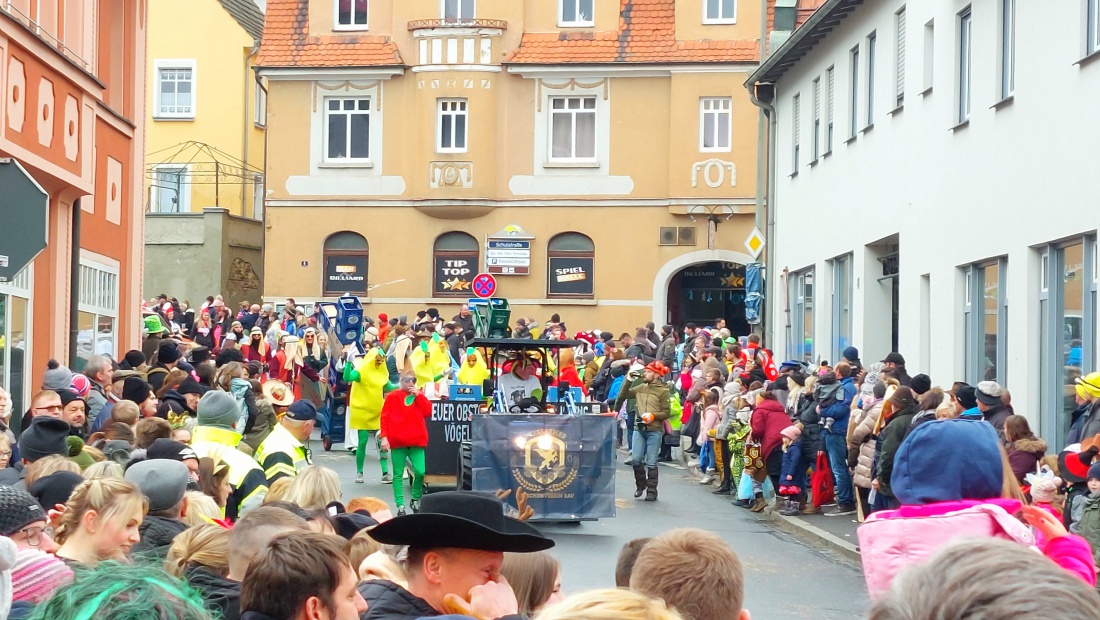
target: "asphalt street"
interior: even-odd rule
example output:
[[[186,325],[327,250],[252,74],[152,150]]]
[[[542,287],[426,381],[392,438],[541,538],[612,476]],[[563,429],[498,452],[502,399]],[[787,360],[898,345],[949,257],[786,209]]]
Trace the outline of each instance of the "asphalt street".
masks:
[[[696,484],[685,471],[662,465],[659,501],[653,504],[632,499],[632,475],[627,467],[620,464],[617,479],[617,518],[577,524],[538,524],[541,529],[558,543],[552,552],[563,564],[563,586],[567,593],[601,587],[614,587],[614,568],[621,545],[636,537],[653,536],[676,527],[697,527],[717,533],[732,546],[743,562],[746,573],[746,606],[755,620],[780,620],[794,618],[812,618],[818,620],[862,618],[869,604],[859,567],[840,557],[814,548],[805,542],[775,528],[769,522],[744,509],[732,506],[728,498],[712,495],[711,488]],[[354,484],[355,458],[338,443],[327,454],[316,440],[313,444],[315,463],[335,469],[342,477],[344,500],[360,496],[376,496],[393,504],[391,486],[381,484],[377,458],[373,450],[368,451],[364,484]]]

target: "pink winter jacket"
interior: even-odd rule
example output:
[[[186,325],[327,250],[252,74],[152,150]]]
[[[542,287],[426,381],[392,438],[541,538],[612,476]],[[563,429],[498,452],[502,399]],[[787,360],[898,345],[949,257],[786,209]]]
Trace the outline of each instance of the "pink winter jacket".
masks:
[[[1021,502],[1009,499],[990,499],[943,502],[919,506],[904,506],[897,510],[874,512],[857,531],[865,579],[871,599],[877,601],[890,587],[895,577],[907,567],[920,564],[952,541],[959,538],[991,537],[1011,540],[1033,547],[1036,541],[1029,527],[1012,516],[1021,509]],[[1091,586],[1096,585],[1096,572],[1089,544],[1078,536],[1068,535],[1049,542],[1043,553],[1060,566],[1079,577]]]

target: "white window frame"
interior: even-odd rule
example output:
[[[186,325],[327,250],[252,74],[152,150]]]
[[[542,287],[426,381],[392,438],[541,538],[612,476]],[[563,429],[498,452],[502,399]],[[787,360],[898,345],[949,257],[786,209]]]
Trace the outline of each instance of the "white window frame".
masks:
[[[876,87],[875,76],[876,78],[877,31],[872,31],[866,38],[867,85],[865,95],[865,128],[871,128],[874,124],[874,120]]]
[[[859,130],[859,116],[858,112],[859,94],[860,52],[859,46],[857,45],[849,51],[850,74],[849,93],[849,102],[850,106],[849,115],[850,130],[849,133],[849,139],[855,138]]]
[[[725,0],[702,0],[702,8],[703,14],[701,23],[711,25],[732,24],[736,24],[737,8],[737,0],[732,0],[732,15],[728,16],[722,15],[722,5]],[[716,2],[718,13],[717,17],[711,17],[709,9],[712,2]]]
[[[253,219],[262,221],[263,217],[265,193],[264,189],[265,185],[265,178],[263,174],[256,173],[253,177],[252,216]]]
[[[323,98],[322,123],[323,138],[322,149],[322,162],[333,164],[367,164],[372,163],[371,157],[374,151],[371,139],[371,134],[375,129],[374,111],[372,109],[373,100],[371,96],[333,96]],[[349,100],[360,101],[365,100],[367,103],[365,111],[368,121],[367,147],[368,151],[367,157],[329,157],[329,117],[331,112],[329,108],[329,102],[334,100],[344,101]],[[351,149],[351,124],[350,120],[351,114],[347,114],[342,110],[336,111],[349,117],[345,128],[349,154]],[[365,112],[360,110],[357,102],[355,113]]]
[[[98,346],[98,328],[100,316],[111,318],[113,322],[113,331],[111,337],[111,349],[108,354],[117,359],[119,324],[119,291],[120,281],[118,264],[112,265],[100,260],[89,258],[86,251],[81,250],[78,304],[78,311],[93,315],[92,326],[92,354],[101,353]]]
[[[973,27],[972,10],[970,5],[959,12],[957,18],[957,46],[956,63],[957,83],[956,87],[957,95],[956,123],[962,124],[969,120],[972,110],[972,71],[973,43],[972,39]]]
[[[835,66],[830,66],[826,69],[827,95],[826,109],[825,144],[825,148],[823,154],[827,155],[831,153],[833,149],[833,142],[835,130],[834,127],[835,103]]]
[[[812,155],[811,162],[815,162],[820,158],[821,154],[821,76],[815,77],[812,83],[813,109],[813,117],[812,128],[813,134],[811,139],[812,143]]]
[[[699,134],[699,152],[732,152],[732,97],[700,97]],[[714,129],[712,137],[716,146],[708,147],[704,145],[707,137],[705,130],[705,119],[709,115],[714,117],[713,129]],[[727,118],[728,131],[723,136],[719,129],[720,125],[719,120],[724,114]],[[722,145],[722,138],[725,138],[725,146]]]
[[[594,18],[595,4],[597,0],[572,0],[574,8],[573,19],[567,19],[565,13],[565,4],[567,0],[558,0],[558,7],[557,18],[559,27],[594,27]],[[591,5],[591,14],[588,20],[580,19],[581,13],[581,5],[584,1]]]
[[[450,23],[461,23],[476,20],[476,0],[440,0],[440,18]],[[453,2],[457,9],[456,14],[456,18],[452,20],[446,17],[446,9],[448,2]],[[466,18],[461,17],[463,12],[462,10],[467,4],[471,6],[470,17]]]
[[[853,329],[854,273],[854,253],[848,253],[832,259],[832,340],[832,359],[839,361],[843,350],[852,344]],[[842,332],[846,332],[847,342],[841,342]]]
[[[553,96],[549,98],[547,114],[548,121],[547,130],[547,161],[551,163],[565,163],[598,164],[599,158],[599,125],[600,121],[599,108],[599,98],[594,95],[573,95],[569,96]],[[573,118],[572,124],[573,130],[573,152],[576,153],[577,137],[577,130],[576,115],[580,112],[586,112],[590,108],[585,108],[583,103],[587,100],[591,100],[595,103],[590,110],[594,117],[593,128],[593,157],[558,157],[554,156],[553,134],[554,119],[557,114],[570,114]],[[573,111],[568,108],[568,101],[572,99],[581,99],[581,108]],[[553,105],[556,100],[566,100],[566,108],[560,112],[556,112]]]
[[[1000,0],[999,21],[999,37],[1000,41],[999,52],[999,99],[1003,101],[1013,96],[1014,92],[1015,72],[1016,34],[1016,0]]]
[[[169,163],[152,165],[153,177],[150,187],[150,212],[157,213],[187,213],[191,211],[191,164]],[[181,170],[180,186],[178,191],[176,211],[166,211],[159,208],[161,204],[158,198],[160,191],[171,191],[167,188],[155,185],[159,181],[158,174],[161,170]]]
[[[265,88],[258,79],[254,83],[255,87],[254,100],[254,124],[261,128],[266,128],[266,116],[267,94]]]
[[[154,90],[153,119],[158,120],[193,120],[197,113],[197,72],[195,59],[158,59],[154,61],[154,70],[153,74]],[[162,112],[161,107],[161,72],[165,70],[182,70],[191,70],[191,106],[189,112]]]
[[[464,98],[440,98],[437,103],[437,116],[436,149],[437,153],[467,153],[469,145],[469,127],[468,100]],[[443,147],[443,121],[445,116],[452,116],[450,139],[452,146],[448,147]],[[462,130],[462,136],[463,147],[455,147],[459,135],[456,120],[460,116],[465,119]],[[445,109],[451,107],[455,109]]]
[[[340,6],[341,0],[333,0],[333,31],[365,31],[369,29],[369,18],[370,0],[367,0],[366,21],[361,24],[355,23],[355,4],[356,0],[350,0],[351,4],[351,9],[350,13],[351,23],[347,24],[341,24],[339,20],[340,16]]]
[[[895,14],[895,94],[894,103],[895,109],[900,108],[904,105],[905,95],[905,87],[907,44],[907,14],[906,9],[903,5]]]
[[[17,297],[26,301],[26,325],[22,340],[23,362],[23,383],[20,387],[10,385],[12,340],[10,316],[0,318],[3,324],[0,334],[6,344],[0,352],[0,363],[4,388],[14,395],[19,390],[20,399],[24,406],[29,406],[30,398],[34,390],[31,389],[31,374],[28,370],[34,368],[32,357],[33,349],[30,343],[34,342],[34,303],[33,296],[34,268],[32,262],[15,275],[13,279],[7,282],[0,282],[0,296]]]
[[[935,25],[934,20],[930,20],[924,24],[923,35],[924,40],[923,55],[922,95],[932,91],[934,80],[934,61],[935,39]]]
[[[801,109],[801,93],[794,95],[792,99],[793,126],[792,137],[792,175],[798,173],[800,162],[800,131]]]
[[[803,361],[811,364],[815,361],[816,335],[816,316],[814,300],[816,292],[815,281],[815,267],[811,266],[789,274],[788,287],[794,318],[791,322],[788,329],[787,358]],[[806,314],[808,310],[810,317],[810,331],[806,332]],[[810,294],[806,296],[807,288],[806,277],[809,277],[808,289]],[[811,345],[806,346],[807,335]]]
[[[985,303],[985,268],[997,266],[997,297],[993,311],[994,320],[997,336],[997,350],[993,362],[997,375],[991,379],[1004,385],[1007,374],[1007,320],[1008,308],[1007,279],[1007,257],[997,257],[961,267],[964,274],[963,318],[964,333],[963,342],[964,380],[972,384],[987,380],[984,375],[982,360],[985,356],[985,328],[989,315]]]
[[[1087,56],[1100,51],[1100,0],[1086,0],[1085,13],[1085,55]]]

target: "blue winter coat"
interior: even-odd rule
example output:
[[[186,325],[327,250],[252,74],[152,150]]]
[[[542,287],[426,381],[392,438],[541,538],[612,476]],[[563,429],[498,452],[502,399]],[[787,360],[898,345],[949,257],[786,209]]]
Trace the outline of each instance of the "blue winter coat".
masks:
[[[788,485],[796,486],[805,491],[805,477],[806,469],[801,465],[802,448],[800,442],[794,441],[787,449],[783,456],[782,466],[779,485],[783,486]]]
[[[851,403],[857,391],[852,378],[848,377],[842,380],[834,403],[821,411],[821,418],[833,418],[834,421],[828,434],[846,435],[850,414]]]

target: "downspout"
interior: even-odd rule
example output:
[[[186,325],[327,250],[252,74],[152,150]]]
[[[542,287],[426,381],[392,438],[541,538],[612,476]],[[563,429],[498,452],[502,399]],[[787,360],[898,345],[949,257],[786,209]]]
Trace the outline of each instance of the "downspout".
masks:
[[[254,47],[244,60],[243,73],[243,141],[242,139],[243,149],[241,160],[244,164],[243,177],[248,172],[249,160],[249,140],[250,128],[249,117],[250,113],[249,94],[251,60],[257,55],[260,47],[260,41],[254,39]],[[242,179],[241,188],[241,216],[246,218],[246,201],[247,183]]]
[[[72,369],[77,367],[78,352],[79,324],[80,261],[81,217],[81,198],[77,198],[72,204],[71,229],[70,286],[69,313],[69,365]],[[95,336],[97,326],[92,325],[92,342],[94,350]]]
[[[775,246],[774,226],[776,221],[773,198],[775,194],[776,116],[774,105],[774,84],[767,82],[756,82],[749,89],[750,101],[760,108],[767,121],[767,152],[758,151],[758,181],[756,222],[766,240],[765,251],[765,311],[762,317],[764,328],[763,340],[769,347],[774,345],[774,327],[769,318],[770,306],[774,301],[774,282],[776,275],[773,261]],[[766,174],[766,189],[763,196],[759,188],[764,185],[761,178]],[[766,208],[766,220],[762,207],[762,203]],[[763,135],[759,141],[763,141]]]

